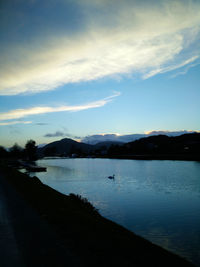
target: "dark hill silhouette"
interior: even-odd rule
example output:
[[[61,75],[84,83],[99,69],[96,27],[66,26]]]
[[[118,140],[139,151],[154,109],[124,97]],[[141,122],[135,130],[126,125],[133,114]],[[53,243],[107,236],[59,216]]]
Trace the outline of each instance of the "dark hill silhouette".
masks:
[[[141,155],[151,155],[159,157],[159,155],[162,155],[161,159],[164,158],[163,155],[168,155],[177,156],[174,158],[181,156],[190,155],[192,157],[190,159],[196,158],[200,158],[200,133],[191,133],[189,134],[182,134],[184,135],[170,137],[165,135],[159,135],[146,137],[135,141],[124,144],[120,142],[111,141],[101,142],[95,145],[91,145],[74,141],[74,140],[66,138],[50,143],[43,147],[38,149],[38,154],[41,156],[70,156],[74,154],[81,156],[89,156],[87,155],[110,157],[120,157],[124,158],[132,156]]]
[[[114,155],[193,155],[198,158],[200,155],[200,133],[193,133],[189,134],[185,134],[180,136],[170,137],[165,135],[149,136],[151,137],[142,138],[133,142],[126,143],[121,147],[116,146],[112,146],[109,151],[109,155],[113,156]]]
[[[109,147],[113,145],[117,145],[121,146],[125,143],[122,142],[114,141],[103,141],[105,142],[100,142],[94,145],[95,148],[99,148],[104,147],[108,149]]]
[[[110,148],[110,147],[115,146],[122,146],[123,144],[122,142],[114,141],[106,141],[104,142],[100,142],[94,145],[93,144],[93,149],[92,153],[96,156],[106,156]]]
[[[200,150],[200,134],[196,133],[191,133],[193,134],[186,134],[179,136],[173,137],[169,137],[165,135],[152,136],[150,137],[140,139],[133,142],[128,143],[124,146],[129,150],[127,151],[138,153],[171,153],[198,153]]]
[[[90,153],[91,149],[92,151],[92,146],[84,143],[80,143],[73,140],[71,139],[66,138],[50,143],[41,148],[38,149],[38,153],[41,155],[48,156],[61,156],[59,155],[68,156],[75,154],[82,155]]]
[[[101,152],[107,153],[107,150],[113,145],[121,145],[124,143],[112,141],[101,142],[95,145],[91,145],[79,142],[73,140],[68,138],[65,138],[58,141],[53,142],[46,145],[44,147],[38,148],[38,154],[41,156],[71,156],[72,154],[76,154],[80,156],[88,155],[93,154],[101,154]]]

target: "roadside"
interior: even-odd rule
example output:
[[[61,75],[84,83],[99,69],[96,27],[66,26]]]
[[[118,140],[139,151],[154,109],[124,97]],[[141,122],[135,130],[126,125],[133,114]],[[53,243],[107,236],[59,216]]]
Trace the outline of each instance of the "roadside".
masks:
[[[5,183],[1,174],[0,175],[0,197],[1,195],[0,202],[0,258],[0,262],[1,266],[25,266],[23,260],[23,259],[18,247],[14,232],[12,219],[9,211],[7,197],[5,194]]]
[[[45,266],[82,266],[76,256],[63,243],[57,235],[52,227],[39,216],[31,206],[27,204],[17,191],[5,180],[4,176],[0,171],[0,195],[1,193],[0,207],[0,267],[9,267],[38,266],[36,267]]]

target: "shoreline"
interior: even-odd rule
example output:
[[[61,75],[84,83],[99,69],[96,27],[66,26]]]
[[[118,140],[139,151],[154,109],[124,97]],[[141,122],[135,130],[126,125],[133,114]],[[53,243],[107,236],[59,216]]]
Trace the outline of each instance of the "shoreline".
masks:
[[[107,158],[116,159],[125,159],[142,160],[169,160],[186,161],[200,161],[200,155],[185,155],[173,154],[175,155],[167,154],[154,154],[156,155],[150,154],[139,155],[141,154],[137,155],[121,155],[111,156]]]
[[[44,184],[36,177],[31,178],[27,175],[13,169],[5,167],[0,167],[1,171],[6,179],[19,193],[23,198],[39,215],[43,219],[54,228],[62,241],[63,245],[70,244],[71,248],[75,251],[84,266],[117,266],[117,264],[123,266],[144,266],[148,265],[159,266],[168,266],[171,264],[178,266],[195,266],[189,262],[182,258],[138,236],[121,226],[101,216],[95,208],[85,199],[73,195],[64,195]]]
[[[173,154],[175,155],[167,154],[137,154],[132,155],[115,155],[97,156],[92,156],[94,155],[88,156],[66,157],[58,156],[54,156],[44,157],[38,158],[38,160],[49,159],[69,159],[84,158],[99,159],[97,158],[106,159],[120,159],[139,160],[168,160],[187,161],[200,161],[200,155],[189,155]]]

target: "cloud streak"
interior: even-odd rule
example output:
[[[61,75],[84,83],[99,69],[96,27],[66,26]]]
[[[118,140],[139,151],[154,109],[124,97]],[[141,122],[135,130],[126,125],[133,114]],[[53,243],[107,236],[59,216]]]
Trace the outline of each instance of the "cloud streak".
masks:
[[[193,65],[190,63],[192,63],[198,59],[200,57],[198,56],[194,56],[186,60],[185,61],[178,64],[162,68],[159,68],[154,70],[143,76],[144,79],[146,79],[156,75],[160,73],[163,73],[175,70],[183,67],[187,65],[187,67],[188,69],[194,66],[194,63]],[[189,65],[187,64],[191,64],[192,65]]]
[[[46,106],[42,107],[35,107],[24,109],[19,109],[13,110],[6,112],[0,113],[0,121],[12,120],[17,119],[23,118],[29,116],[35,115],[42,114],[57,112],[74,112],[96,108],[102,107],[110,102],[116,97],[120,95],[120,93],[116,91],[113,95],[100,100],[81,105],[71,106],[70,105],[55,107],[50,107]],[[12,121],[13,122],[2,122],[0,125],[4,125],[13,124],[19,123],[21,121],[16,122],[16,123]]]
[[[116,75],[138,75],[142,78],[149,78],[155,75],[177,69],[199,60],[200,4],[196,1],[172,1],[162,1],[158,4],[150,6],[150,3],[141,4],[137,1],[101,1],[101,5],[98,1],[76,1],[77,9],[83,9],[82,14],[84,18],[84,28],[79,25],[79,30],[72,33],[64,30],[58,33],[48,34],[49,30],[46,25],[46,34],[36,36],[33,45],[25,43],[20,43],[16,41],[4,47],[5,53],[2,53],[2,70],[0,70],[0,95],[10,95],[24,93],[37,93],[42,91],[54,89],[65,84],[96,80],[105,77],[113,77]]]
[[[48,133],[43,136],[45,137],[49,137],[47,138],[51,137],[49,138],[54,137],[62,137],[68,135],[60,131],[56,131],[55,133]]]
[[[48,133],[43,136],[49,138],[56,137],[67,137],[75,139],[80,139],[81,137],[73,135],[72,134],[60,131],[57,131],[53,133]]]
[[[49,124],[48,123],[38,122],[39,123],[35,123],[35,125],[41,126],[45,126]]]
[[[30,124],[33,122],[31,121],[11,121],[7,122],[0,122],[0,126],[14,125],[17,124]]]

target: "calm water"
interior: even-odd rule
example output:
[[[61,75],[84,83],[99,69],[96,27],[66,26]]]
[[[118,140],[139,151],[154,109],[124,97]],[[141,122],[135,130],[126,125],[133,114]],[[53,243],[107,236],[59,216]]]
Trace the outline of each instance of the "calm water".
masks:
[[[47,166],[47,173],[36,173],[42,182],[65,194],[72,193],[79,194],[87,198],[100,212],[104,216],[124,226],[139,235],[167,249],[185,257],[200,266],[200,162],[172,161],[151,161],[96,159],[46,159],[38,161],[38,165]],[[115,180],[109,180],[107,176],[115,174]]]

